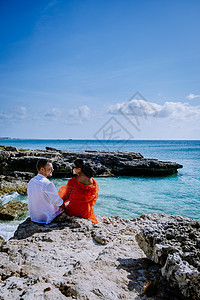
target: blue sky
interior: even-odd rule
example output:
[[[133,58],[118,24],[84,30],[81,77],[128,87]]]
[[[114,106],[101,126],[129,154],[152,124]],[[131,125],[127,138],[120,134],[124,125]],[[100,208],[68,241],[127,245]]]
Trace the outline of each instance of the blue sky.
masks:
[[[0,0],[0,97],[1,101],[0,116],[0,135],[21,138],[70,138],[151,139],[200,139],[200,134],[200,20],[200,0],[192,0],[157,1],[151,0],[136,1],[72,0],[28,1]]]

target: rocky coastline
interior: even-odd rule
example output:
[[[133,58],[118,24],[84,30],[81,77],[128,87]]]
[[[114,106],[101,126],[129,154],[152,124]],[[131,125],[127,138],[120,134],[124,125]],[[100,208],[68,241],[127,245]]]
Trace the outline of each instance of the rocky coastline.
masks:
[[[177,169],[184,167],[176,162],[165,162],[150,158],[144,158],[139,152],[105,151],[91,151],[91,150],[80,152],[54,149],[46,146],[46,150],[39,150],[19,149],[15,147],[0,145],[0,188],[1,194],[10,193],[17,190],[20,193],[26,193],[27,183],[37,172],[36,169],[36,163],[39,158],[47,158],[52,160],[54,168],[53,178],[72,177],[72,163],[77,158],[82,158],[90,161],[94,168],[97,176],[168,176],[177,173]]]
[[[171,299],[175,300],[188,299],[200,300],[200,274],[198,258],[200,253],[199,244],[199,234],[200,222],[178,216],[154,215],[143,215],[139,218],[128,220],[117,217],[109,217],[97,216],[98,224],[93,224],[86,219],[68,216],[60,223],[42,226],[32,222],[29,218],[20,224],[13,237],[8,241],[1,244],[0,249],[0,300],[15,299],[85,299],[89,300],[102,299],[114,300],[121,299]]]
[[[86,219],[68,216],[59,223],[52,223],[48,225],[39,225],[33,222],[28,218],[19,225],[12,238],[7,241],[0,237],[0,300],[15,299],[50,299],[81,299],[87,300],[106,299],[110,300],[125,299],[153,299],[157,300],[164,299],[178,300],[185,299],[200,300],[200,221],[177,216],[151,214],[141,216],[135,219],[124,219],[120,217],[111,217],[97,216],[98,224],[94,224]],[[26,193],[27,183],[36,173],[35,165],[37,160],[44,157],[51,159],[54,166],[54,178],[71,177],[71,167],[73,162],[77,157],[89,160],[93,165],[98,176],[163,176],[175,174],[182,165],[172,162],[162,162],[155,159],[144,158],[140,153],[93,151],[76,152],[59,150],[47,147],[46,150],[28,150],[7,146],[0,146],[0,186],[1,194],[17,192],[22,194]],[[0,207],[0,219],[7,220],[24,217],[27,210],[27,204],[17,201],[11,201]]]

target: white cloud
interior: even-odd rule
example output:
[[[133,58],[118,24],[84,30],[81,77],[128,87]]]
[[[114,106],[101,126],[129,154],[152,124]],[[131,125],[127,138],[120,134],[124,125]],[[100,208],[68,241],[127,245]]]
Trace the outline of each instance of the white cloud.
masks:
[[[3,123],[8,122],[13,123],[25,121],[26,122],[36,121],[55,122],[63,123],[71,125],[79,124],[89,120],[92,119],[92,112],[90,108],[86,105],[84,105],[70,110],[62,109],[57,107],[49,108],[47,111],[43,112],[35,110],[30,112],[25,106],[17,106],[12,108],[12,109],[5,111],[0,111],[0,122]]]
[[[90,120],[92,116],[92,113],[89,107],[85,105],[72,109],[69,110],[57,108],[55,107],[45,114],[44,117],[46,121],[50,121],[63,123],[71,125],[79,124],[84,122]]]
[[[2,122],[2,123],[6,121],[7,120],[9,120],[11,116],[10,115],[3,112],[0,112],[0,122]]]
[[[200,95],[196,95],[192,93],[191,93],[186,97],[188,100],[192,100],[196,98],[200,98]]]
[[[155,103],[146,101],[144,100],[132,100],[130,101],[121,103],[117,103],[116,105],[111,106],[107,109],[110,114],[122,114],[127,116],[132,116],[145,117],[168,118],[176,120],[179,119],[185,120],[189,120],[197,118],[200,118],[200,106],[192,106],[187,103],[175,102],[166,102],[162,105],[159,105]]]
[[[12,122],[17,122],[21,120],[24,120],[28,118],[28,112],[26,107],[24,106],[18,106],[20,107],[15,107],[11,110],[7,112],[0,112],[0,121],[8,121],[14,123]]]
[[[121,103],[118,103],[109,107],[108,112],[111,114],[117,114],[121,113],[122,114],[130,115],[145,116],[143,115],[150,116],[154,116],[159,109],[160,109],[160,105],[159,105],[155,103],[151,103],[144,100],[133,100],[125,102]]]
[[[85,105],[81,106],[77,107],[79,108],[71,109],[69,112],[69,121],[71,121],[73,123],[82,123],[82,122],[90,120],[92,116],[92,113],[89,107]]]
[[[62,112],[59,108],[53,107],[55,108],[52,108],[50,112],[46,113],[44,117],[45,117],[46,120],[51,121],[56,121],[60,120],[61,114],[62,116]]]
[[[13,112],[13,118],[18,120],[22,120],[27,118],[28,115],[27,108],[23,106],[22,106],[15,108]]]

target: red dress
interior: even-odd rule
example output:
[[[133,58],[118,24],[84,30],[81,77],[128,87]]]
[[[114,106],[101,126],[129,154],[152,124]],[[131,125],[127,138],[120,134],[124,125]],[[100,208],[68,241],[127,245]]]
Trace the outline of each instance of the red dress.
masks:
[[[98,223],[98,222],[95,216],[94,210],[94,206],[98,197],[98,189],[99,191],[98,185],[95,179],[91,178],[93,182],[93,184],[89,185],[85,185],[77,181],[75,177],[71,179],[70,178],[67,184],[61,187],[58,193],[65,203],[66,211],[69,216],[73,216],[82,217],[90,220],[94,223]]]

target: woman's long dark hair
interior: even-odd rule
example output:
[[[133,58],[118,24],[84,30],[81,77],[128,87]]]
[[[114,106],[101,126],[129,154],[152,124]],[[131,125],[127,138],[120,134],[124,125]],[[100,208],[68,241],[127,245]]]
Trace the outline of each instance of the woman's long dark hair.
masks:
[[[82,159],[77,159],[74,161],[74,165],[78,168],[81,168],[81,170],[84,174],[90,178],[94,176],[95,174],[95,172],[90,163],[85,161]]]

